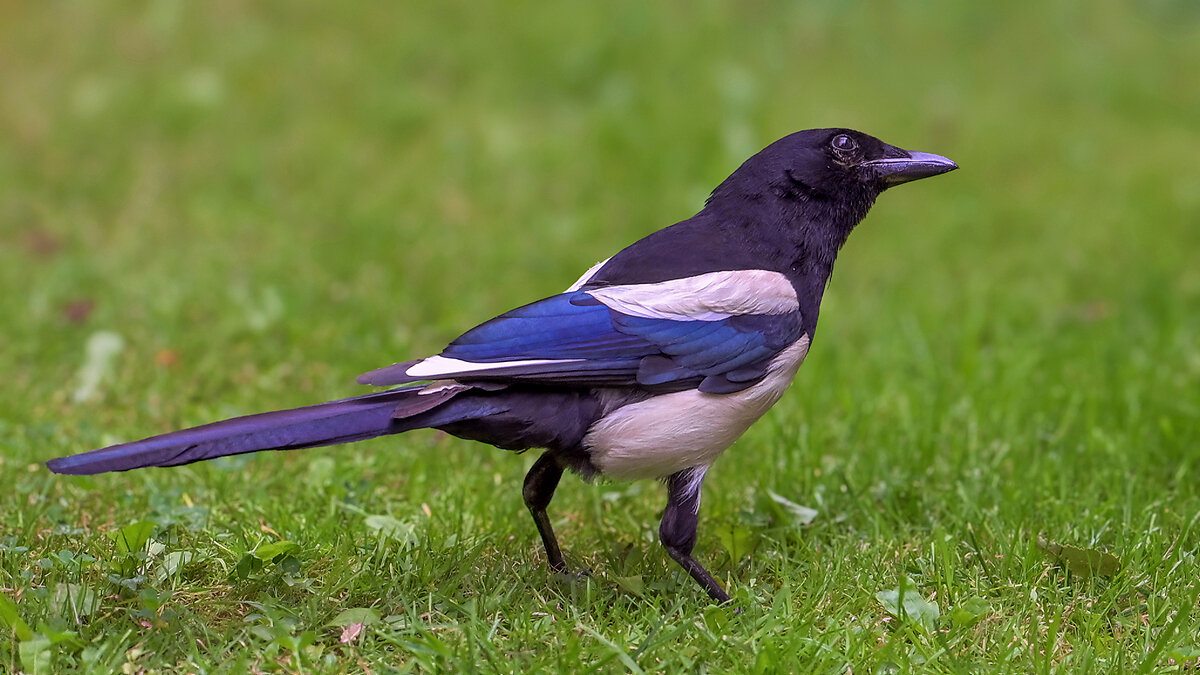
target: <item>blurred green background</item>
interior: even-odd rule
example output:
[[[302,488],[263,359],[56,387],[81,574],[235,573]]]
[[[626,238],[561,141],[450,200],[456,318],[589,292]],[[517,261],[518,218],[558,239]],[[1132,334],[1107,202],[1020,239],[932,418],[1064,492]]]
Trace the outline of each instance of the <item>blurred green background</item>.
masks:
[[[1195,620],[1169,621],[1194,603],[1197,443],[1200,439],[1200,5],[1182,0],[973,3],[543,3],[83,2],[0,2],[0,485],[1,591],[14,598],[30,626],[73,633],[44,651],[53,666],[196,668],[207,657],[260,667],[354,669],[354,662],[435,668],[472,658],[499,670],[584,663],[622,669],[787,663],[793,658],[838,668],[984,665],[1021,672],[1163,662]],[[547,580],[516,486],[529,460],[430,434],[336,449],[90,479],[51,478],[39,461],[220,417],[353,395],[356,373],[437,350],[468,326],[569,285],[581,271],[643,235],[695,213],[710,190],[752,152],[793,130],[844,125],[958,161],[960,172],[886,193],[845,249],[825,301],[821,331],[793,392],[712,471],[701,528],[701,554],[752,606],[745,624],[675,636],[672,650],[611,632],[689,623],[702,599],[653,546],[661,493],[652,486],[568,487],[556,503],[569,555],[604,574],[663,582],[638,594],[604,581],[586,597],[524,598]],[[175,630],[212,644],[206,625],[238,637],[220,650],[144,631],[135,600],[106,579],[107,534],[151,513],[159,543],[195,553],[191,577],[174,578]],[[896,633],[873,595],[908,574],[946,610],[967,596],[987,599],[991,618],[944,638]],[[352,585],[302,593],[273,582],[227,583],[222,573],[266,534],[300,542],[308,578],[359,574]],[[428,657],[392,622],[347,647],[322,628],[346,597],[396,616],[422,604],[457,637]],[[403,569],[350,569],[373,555],[357,521],[336,503],[416,521],[422,543],[452,531],[472,552],[396,549]],[[1121,555],[1128,576],[1108,586],[1065,586],[1030,543],[1040,531]],[[455,602],[477,596],[505,615],[532,615],[545,602],[581,616],[475,641]],[[256,654],[288,644],[254,636],[249,602],[293,613],[293,631],[317,630],[317,642],[276,661]],[[823,516],[803,532],[756,520],[768,489],[819,509]],[[53,600],[63,583],[94,589],[105,600],[82,620]],[[487,583],[449,590],[431,571],[442,564],[460,579],[500,566],[511,598]],[[207,508],[203,526],[181,527],[164,514],[182,503]],[[1105,608],[1095,623],[1061,623],[1082,596]],[[64,549],[101,560],[71,569],[35,564]],[[970,556],[1007,555],[1015,568],[984,575]],[[19,635],[0,645],[0,670],[22,662]],[[649,559],[620,572],[614,539]],[[735,550],[744,533],[767,542],[749,559]],[[786,625],[805,639],[763,638]],[[934,574],[920,560],[955,561]],[[617,655],[605,645],[644,645]]]

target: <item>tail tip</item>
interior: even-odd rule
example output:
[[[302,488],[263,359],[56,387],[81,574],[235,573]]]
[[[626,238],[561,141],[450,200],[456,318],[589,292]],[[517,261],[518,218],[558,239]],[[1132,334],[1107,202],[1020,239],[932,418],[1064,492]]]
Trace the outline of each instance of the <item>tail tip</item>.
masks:
[[[91,467],[91,462],[79,460],[86,452],[79,455],[72,455],[60,457],[49,460],[43,463],[51,472],[61,475],[89,475],[101,472]]]
[[[60,475],[69,473],[69,462],[66,461],[70,458],[68,457],[58,457],[44,462],[44,466],[52,472]]]

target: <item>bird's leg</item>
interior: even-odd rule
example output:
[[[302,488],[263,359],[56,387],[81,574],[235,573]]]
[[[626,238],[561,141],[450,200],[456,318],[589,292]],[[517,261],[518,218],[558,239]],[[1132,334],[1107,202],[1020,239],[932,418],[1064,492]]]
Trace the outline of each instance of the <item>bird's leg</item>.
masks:
[[[660,527],[660,540],[667,551],[708,593],[718,603],[728,603],[731,599],[710,573],[691,556],[696,538],[701,488],[708,466],[697,466],[673,474],[667,478],[668,501]]]
[[[555,572],[564,573],[568,571],[546,511],[562,476],[563,470],[550,452],[545,452],[535,462],[525,477],[523,488],[524,501],[533,518],[544,545],[550,568]]]

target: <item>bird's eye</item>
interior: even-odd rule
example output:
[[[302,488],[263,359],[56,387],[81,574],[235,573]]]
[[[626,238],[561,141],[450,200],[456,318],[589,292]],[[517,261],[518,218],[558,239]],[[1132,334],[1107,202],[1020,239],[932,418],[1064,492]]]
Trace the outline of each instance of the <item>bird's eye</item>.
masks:
[[[850,136],[846,134],[839,134],[832,139],[831,144],[834,149],[843,152],[850,152],[856,150],[858,147],[858,143]]]

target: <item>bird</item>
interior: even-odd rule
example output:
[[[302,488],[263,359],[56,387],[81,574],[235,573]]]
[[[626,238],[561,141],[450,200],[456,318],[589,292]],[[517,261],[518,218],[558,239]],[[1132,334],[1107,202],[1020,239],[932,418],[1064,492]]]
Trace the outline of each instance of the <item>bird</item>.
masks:
[[[820,304],[840,249],[882,192],[896,185],[956,170],[958,164],[938,154],[905,150],[850,128],[825,128],[792,132],[749,158],[716,187],[696,215],[652,233],[593,266],[564,291],[508,311],[465,332],[436,355],[400,362],[358,376],[358,384],[391,388],[305,407],[239,417],[47,461],[50,471],[75,475],[181,465],[234,454],[335,445],[428,427],[511,451],[542,450],[523,479],[522,496],[539,534],[550,570],[566,574],[568,568],[547,512],[563,473],[569,470],[587,481],[655,479],[665,483],[667,498],[658,536],[667,553],[719,604],[730,603],[729,594],[695,556],[702,486],[711,464],[784,395],[807,354],[816,329]]]

